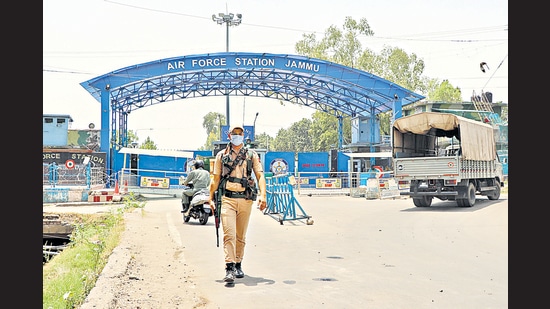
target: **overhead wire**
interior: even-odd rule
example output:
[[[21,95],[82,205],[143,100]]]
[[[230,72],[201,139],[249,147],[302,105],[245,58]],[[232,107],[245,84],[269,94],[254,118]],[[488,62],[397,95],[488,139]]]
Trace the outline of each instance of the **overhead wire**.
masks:
[[[487,85],[492,78],[496,73],[498,70],[502,65],[506,58],[507,58],[508,54],[506,54],[504,58],[502,60],[498,66],[494,71],[485,84],[482,88],[482,93],[483,91],[483,90]]]
[[[468,35],[507,30],[508,25],[500,25],[496,26],[464,29],[412,34],[399,35],[394,37],[390,36],[369,36],[369,38],[374,39],[400,41],[420,41],[467,43],[475,43],[493,41],[501,41],[507,39],[485,39],[481,40],[463,39],[442,39],[442,37]],[[106,2],[135,9],[175,15],[206,20],[210,20],[212,18],[188,14],[175,12],[167,10],[163,10],[139,6],[108,0],[103,0]],[[251,24],[243,22],[242,25],[289,31],[318,34],[324,32],[284,27],[255,24]],[[43,69],[43,72],[69,74],[91,74],[84,72],[79,72],[75,70],[53,70]],[[120,54],[117,56],[122,56],[127,52],[121,51],[114,52],[110,51],[103,52],[89,52],[83,54],[94,55],[94,57],[103,56],[100,54],[112,54],[108,56],[111,57],[115,54]],[[64,57],[71,57],[71,52],[62,52],[58,53],[52,52],[44,52],[50,56],[55,56],[58,54]],[[133,50],[128,53],[151,52],[153,51],[139,51]],[[82,56],[83,53],[74,51],[74,56]]]

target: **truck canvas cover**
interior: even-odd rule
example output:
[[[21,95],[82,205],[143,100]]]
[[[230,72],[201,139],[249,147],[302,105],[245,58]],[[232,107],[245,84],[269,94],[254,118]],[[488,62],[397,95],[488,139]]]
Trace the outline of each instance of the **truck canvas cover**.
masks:
[[[406,153],[408,148],[411,151],[418,151],[420,144],[433,145],[436,137],[455,137],[460,141],[462,154],[463,159],[488,161],[497,159],[494,131],[492,126],[484,123],[448,113],[430,112],[423,112],[400,118],[394,121],[393,128],[393,153],[396,157],[396,151],[403,151]]]

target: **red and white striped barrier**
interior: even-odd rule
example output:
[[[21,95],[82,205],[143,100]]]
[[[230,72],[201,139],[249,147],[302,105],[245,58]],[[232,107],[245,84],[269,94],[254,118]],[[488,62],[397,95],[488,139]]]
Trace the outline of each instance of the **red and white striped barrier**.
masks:
[[[88,197],[88,202],[109,202],[113,201],[113,196],[116,194],[110,190],[108,191],[92,191],[90,195]]]

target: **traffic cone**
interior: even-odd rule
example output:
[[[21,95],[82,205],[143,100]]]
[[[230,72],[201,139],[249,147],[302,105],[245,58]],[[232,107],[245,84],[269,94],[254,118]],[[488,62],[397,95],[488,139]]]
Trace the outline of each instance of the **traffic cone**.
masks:
[[[128,193],[128,180],[125,180],[124,183],[123,191],[125,194]]]
[[[120,194],[119,189],[118,180],[115,181],[115,186],[114,193],[111,200],[114,202],[120,202],[122,198]]]

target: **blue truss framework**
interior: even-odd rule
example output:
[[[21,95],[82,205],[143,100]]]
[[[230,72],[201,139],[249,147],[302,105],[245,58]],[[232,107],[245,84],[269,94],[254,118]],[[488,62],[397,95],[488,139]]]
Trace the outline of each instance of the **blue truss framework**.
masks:
[[[102,75],[81,83],[84,88],[97,100],[101,103],[101,133],[100,151],[109,154],[118,131],[122,147],[127,145],[127,117],[133,110],[169,101],[209,96],[252,96],[276,99],[304,105],[330,114],[342,119],[343,114],[353,117],[373,117],[378,114],[393,109],[395,118],[400,118],[401,107],[423,99],[424,97],[387,80],[366,72],[323,60],[297,55],[241,52],[227,52],[192,55],[163,59],[130,66]]]

